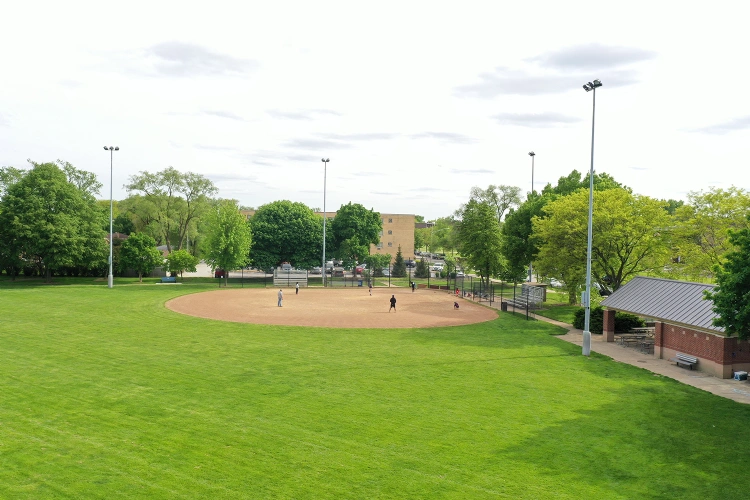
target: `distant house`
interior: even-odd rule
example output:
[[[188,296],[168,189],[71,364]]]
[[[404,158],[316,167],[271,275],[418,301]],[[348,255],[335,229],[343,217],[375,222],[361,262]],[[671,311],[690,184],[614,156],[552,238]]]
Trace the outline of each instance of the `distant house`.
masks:
[[[700,358],[697,369],[720,378],[732,378],[734,371],[750,371],[750,342],[733,337],[727,337],[723,328],[712,325],[717,315],[713,311],[713,302],[704,299],[704,291],[714,289],[713,285],[638,276],[630,281],[601,302],[604,310],[604,337],[609,342],[614,341],[614,320],[616,311],[627,312],[654,322],[655,331],[654,338],[655,342],[654,355],[661,359],[671,359],[679,352]]]

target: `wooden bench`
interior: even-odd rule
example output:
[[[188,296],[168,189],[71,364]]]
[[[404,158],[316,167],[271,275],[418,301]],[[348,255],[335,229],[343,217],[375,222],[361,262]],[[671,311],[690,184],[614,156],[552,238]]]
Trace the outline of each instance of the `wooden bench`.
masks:
[[[681,353],[676,353],[676,357],[669,360],[675,362],[678,366],[683,365],[689,367],[692,371],[692,367],[698,363],[698,358],[688,355]]]
[[[161,283],[176,283],[176,277],[161,277]]]

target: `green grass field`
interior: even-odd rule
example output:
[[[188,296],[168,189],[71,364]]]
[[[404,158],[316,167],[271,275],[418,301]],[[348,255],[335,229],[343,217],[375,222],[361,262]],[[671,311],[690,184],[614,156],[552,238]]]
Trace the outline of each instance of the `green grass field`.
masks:
[[[491,322],[463,327],[402,330],[327,329],[246,325],[181,316],[164,308],[164,301],[180,294],[214,288],[209,284],[176,286],[3,286],[0,290],[0,498],[462,498],[668,498],[725,499],[746,498],[750,408],[597,355],[581,357],[580,348],[555,338],[556,327],[506,314]]]
[[[544,308],[534,311],[536,315],[542,316],[565,323],[573,325],[575,311],[582,307],[579,305],[556,305],[547,303]]]

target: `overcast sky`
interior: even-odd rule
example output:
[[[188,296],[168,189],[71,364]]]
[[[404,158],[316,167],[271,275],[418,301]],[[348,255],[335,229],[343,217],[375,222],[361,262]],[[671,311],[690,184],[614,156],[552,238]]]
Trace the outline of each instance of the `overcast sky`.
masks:
[[[534,183],[537,190],[576,169],[585,173],[590,165],[592,97],[581,85],[598,77],[605,85],[596,91],[595,167],[643,195],[684,200],[688,191],[732,186],[750,189],[750,116],[747,9],[741,2],[482,2],[224,1],[70,2],[12,2],[2,8],[0,75],[0,165],[27,168],[27,157],[39,162],[62,159],[97,175],[104,186],[100,197],[109,199],[109,155],[102,146],[120,146],[114,157],[114,199],[127,197],[123,185],[138,171],[156,172],[169,166],[210,177],[223,196],[254,207],[283,198],[323,208],[323,157],[328,158],[326,207],[329,212],[351,201],[382,212],[422,214],[430,219],[451,214],[468,197],[471,186],[508,184],[531,190],[531,151],[536,152]]]

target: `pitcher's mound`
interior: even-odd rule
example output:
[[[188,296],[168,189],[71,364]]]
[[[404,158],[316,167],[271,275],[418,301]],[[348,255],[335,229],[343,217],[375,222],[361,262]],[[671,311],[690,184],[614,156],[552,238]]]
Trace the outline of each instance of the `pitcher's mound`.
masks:
[[[199,317],[236,322],[279,325],[352,328],[409,328],[463,325],[489,321],[498,317],[495,310],[453,296],[445,291],[420,289],[412,293],[410,289],[374,288],[370,297],[367,287],[344,289],[301,289],[297,296],[293,288],[283,288],[283,307],[277,307],[278,288],[220,290],[186,295],[167,301],[166,307],[176,312]],[[396,311],[389,312],[391,294],[397,298]],[[454,309],[454,300],[459,303],[460,309]]]

